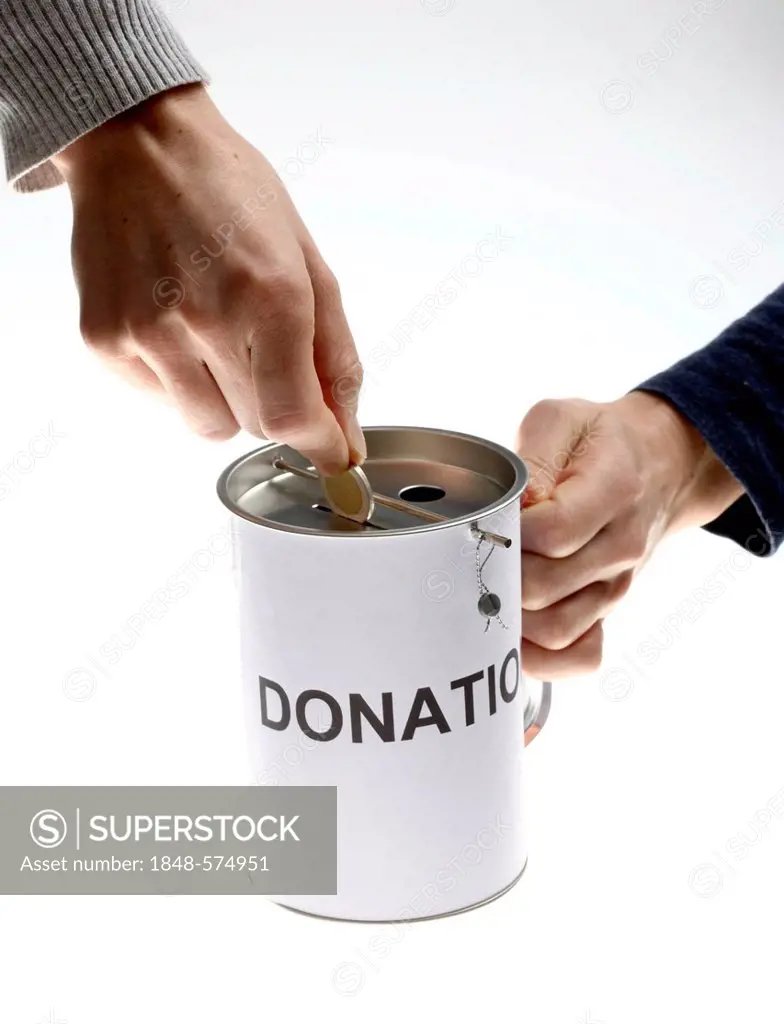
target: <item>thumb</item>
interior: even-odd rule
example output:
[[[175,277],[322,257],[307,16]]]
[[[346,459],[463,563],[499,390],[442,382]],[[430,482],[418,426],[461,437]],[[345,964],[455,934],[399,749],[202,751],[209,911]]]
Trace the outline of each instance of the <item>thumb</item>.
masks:
[[[524,509],[552,498],[557,487],[575,473],[575,463],[585,451],[592,424],[599,408],[593,403],[578,399],[543,400],[533,406],[522,421],[517,433],[515,449],[528,468],[529,478],[521,505]]]
[[[523,422],[518,433],[517,450],[530,469],[530,482],[524,494],[521,522],[523,550],[552,558],[562,558],[574,553],[591,540],[606,524],[612,513],[606,476],[612,473],[617,460],[611,445],[604,444],[603,406],[580,400],[565,400],[542,403],[534,407]]]

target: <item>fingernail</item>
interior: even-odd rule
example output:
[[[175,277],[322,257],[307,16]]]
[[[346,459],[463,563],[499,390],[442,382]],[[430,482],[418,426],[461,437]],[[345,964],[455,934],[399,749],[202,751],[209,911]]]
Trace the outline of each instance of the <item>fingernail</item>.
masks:
[[[367,456],[367,448],[365,439],[361,427],[356,419],[352,419],[349,423],[347,430],[347,437],[349,444],[349,449],[350,461],[352,465],[357,465],[363,463]]]

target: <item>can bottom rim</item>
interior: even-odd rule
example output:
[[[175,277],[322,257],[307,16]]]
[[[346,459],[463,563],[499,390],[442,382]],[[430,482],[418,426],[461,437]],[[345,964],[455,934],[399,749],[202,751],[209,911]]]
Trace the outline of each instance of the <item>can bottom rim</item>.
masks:
[[[276,905],[290,912],[325,921],[374,925],[400,923],[416,923],[453,917],[492,903],[506,894],[517,885],[525,872],[528,864],[528,857],[518,875],[507,885],[499,891],[482,900],[464,907],[438,914],[415,917],[368,919],[359,919],[322,914],[317,913],[290,906],[277,900],[270,900]]]

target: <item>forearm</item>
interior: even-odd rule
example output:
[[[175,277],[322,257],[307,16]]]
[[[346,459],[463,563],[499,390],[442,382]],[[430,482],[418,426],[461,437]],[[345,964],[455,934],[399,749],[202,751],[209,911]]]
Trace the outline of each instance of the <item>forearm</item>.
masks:
[[[32,191],[60,184],[62,177],[50,158],[91,130],[149,98],[175,86],[208,80],[206,75],[153,0],[2,0],[0,7],[0,126],[8,178],[19,191]]]
[[[708,494],[712,480],[715,494],[728,500],[723,509],[719,500],[715,518],[706,524],[709,530],[747,545],[756,554],[770,554],[784,541],[784,287],[780,287],[744,317],[730,325],[715,341],[640,385],[639,389],[662,397],[683,415],[702,436],[717,460],[712,467],[705,463]]]

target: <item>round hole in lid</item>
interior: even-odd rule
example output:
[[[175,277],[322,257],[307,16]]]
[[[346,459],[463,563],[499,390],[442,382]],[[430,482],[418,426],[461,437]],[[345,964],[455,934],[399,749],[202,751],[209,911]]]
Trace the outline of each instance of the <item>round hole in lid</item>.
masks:
[[[435,501],[444,497],[446,492],[441,486],[418,484],[404,487],[398,493],[399,498],[406,501],[414,503],[423,503]]]

